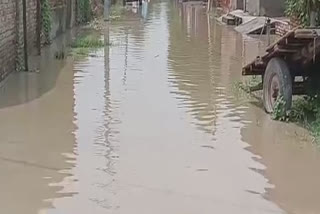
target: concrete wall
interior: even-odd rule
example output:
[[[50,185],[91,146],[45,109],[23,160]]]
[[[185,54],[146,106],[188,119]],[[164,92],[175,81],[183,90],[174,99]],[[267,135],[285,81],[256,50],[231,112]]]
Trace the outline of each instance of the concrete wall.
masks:
[[[284,16],[285,6],[285,0],[260,0],[260,15],[262,15],[272,17],[279,17]]]
[[[234,10],[239,9],[243,9],[244,3],[243,4],[244,0],[231,0],[231,9]]]
[[[234,0],[235,2],[236,8],[234,9],[242,9],[243,11],[244,7],[244,4],[245,0]]]
[[[218,6],[223,8],[223,11],[227,13],[232,11],[233,10],[239,9],[243,9],[244,3],[242,3],[246,0],[218,0],[217,3]]]
[[[53,0],[52,3],[52,29],[50,35],[51,39],[55,38],[64,32],[68,29],[73,27],[76,23],[76,8],[75,0],[67,0],[64,4],[62,0]]]
[[[285,4],[285,0],[245,0],[247,1],[246,6],[246,10],[252,15],[256,15],[274,17],[279,17],[284,16]]]
[[[260,0],[246,0],[246,11],[247,11],[252,15],[256,15],[256,16],[260,15]]]
[[[57,38],[56,37],[64,32],[65,32],[66,28],[66,7],[57,7],[52,10],[52,29],[50,35],[51,39]]]

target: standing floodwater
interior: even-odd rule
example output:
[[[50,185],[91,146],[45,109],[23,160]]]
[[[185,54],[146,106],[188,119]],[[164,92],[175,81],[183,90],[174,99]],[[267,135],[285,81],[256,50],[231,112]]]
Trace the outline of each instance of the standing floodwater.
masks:
[[[41,65],[40,73],[18,73],[11,76],[0,90],[0,213],[11,214],[159,214],[244,214],[319,213],[320,177],[320,152],[310,143],[310,136],[302,129],[292,124],[274,122],[262,110],[258,101],[251,102],[235,95],[233,88],[235,82],[240,80],[242,64],[251,60],[264,48],[264,44],[257,39],[242,36],[207,16],[201,4],[195,3],[176,4],[172,2],[156,0],[143,7],[143,17],[111,25],[109,38],[112,45],[101,49],[87,57],[76,59],[54,60],[54,45],[45,50]]]

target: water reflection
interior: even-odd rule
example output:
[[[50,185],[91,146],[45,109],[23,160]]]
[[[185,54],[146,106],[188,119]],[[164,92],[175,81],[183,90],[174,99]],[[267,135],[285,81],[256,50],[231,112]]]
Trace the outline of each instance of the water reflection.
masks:
[[[169,57],[169,81],[171,85],[171,92],[179,101],[179,107],[187,112],[191,117],[191,121],[198,130],[205,133],[200,140],[195,143],[201,148],[214,148],[215,153],[207,157],[207,170],[214,170],[217,177],[212,178],[211,185],[218,191],[228,192],[231,185],[230,194],[240,195],[248,201],[255,200],[251,207],[241,200],[241,208],[237,206],[238,199],[233,201],[232,197],[225,196],[219,192],[215,196],[219,195],[219,199],[226,197],[230,203],[230,207],[221,209],[222,214],[231,212],[240,213],[247,209],[252,209],[257,213],[283,213],[275,204],[265,201],[262,196],[266,194],[266,189],[272,187],[267,180],[260,172],[265,171],[265,166],[256,161],[257,156],[245,150],[251,145],[242,140],[241,131],[250,121],[242,117],[247,108],[236,103],[231,92],[233,82],[240,79],[242,63],[247,56],[243,50],[247,48],[246,40],[242,36],[210,19],[200,3],[184,3],[175,7],[171,7],[169,23],[170,36]],[[228,182],[228,178],[238,178]],[[242,168],[241,172],[236,169]],[[219,206],[214,207],[219,210]],[[220,179],[220,175],[224,180]]]
[[[246,176],[246,172],[257,177],[252,182],[260,185],[253,187],[246,186],[246,191],[251,194],[261,195],[269,200],[274,200],[283,209],[289,213],[310,213],[319,211],[318,204],[312,196],[320,194],[316,181],[319,177],[319,172],[314,170],[319,163],[319,153],[310,144],[310,136],[303,129],[292,124],[286,124],[274,122],[266,115],[262,109],[251,105],[243,105],[244,101],[237,99],[231,91],[232,86],[235,81],[240,80],[241,67],[263,52],[266,45],[265,38],[253,38],[241,35],[223,26],[219,26],[215,21],[208,19],[208,32],[200,34],[207,31],[199,28],[205,26],[201,24],[206,15],[195,9],[196,5],[187,3],[177,8],[180,12],[178,17],[176,11],[172,11],[173,20],[169,20],[170,37],[169,64],[171,71],[169,79],[173,86],[172,92],[176,98],[180,100],[179,104],[181,108],[186,110],[192,117],[192,122],[198,129],[207,133],[213,133],[213,142],[206,144],[204,148],[214,148],[216,156],[220,156],[220,149],[226,151],[227,158],[224,162],[222,157],[215,160],[226,168],[236,157],[237,161],[247,161],[246,167],[253,172],[244,170],[235,177],[243,181],[251,178],[239,178],[239,176]],[[242,152],[233,153],[239,146],[250,152],[246,154]],[[281,210],[274,210],[275,213],[281,213]],[[239,181],[238,186],[245,184]],[[197,20],[202,20],[198,25]],[[237,191],[234,187],[233,194]]]
[[[66,50],[67,45],[71,42],[72,38],[76,35],[77,31],[73,30],[67,32],[56,39],[49,47],[42,49],[41,57],[35,56],[30,57],[30,67],[34,72],[29,73],[21,72],[12,74],[8,79],[8,83],[2,83],[0,89],[0,108],[8,107],[12,106],[19,105],[32,101],[42,96],[47,93],[55,87],[61,70],[66,66],[66,60],[56,60],[55,57],[56,52],[59,51]]]
[[[182,100],[183,107],[190,107],[189,110],[197,120],[198,127],[210,133],[215,126],[216,119],[216,99],[220,96],[212,91],[219,90],[215,83],[220,81],[220,73],[221,49],[220,40],[221,28],[219,25],[214,32],[216,41],[208,36],[208,21],[204,11],[201,5],[197,3],[196,7],[188,3],[179,8],[180,16],[174,8],[170,13],[172,19],[169,26],[170,32],[170,41],[169,62],[172,72],[170,76],[171,83],[180,90],[171,93],[178,93],[177,98]],[[219,74],[214,77],[213,73]]]
[[[293,183],[285,182],[283,169],[297,155],[303,162],[294,162],[296,167],[307,161],[315,168],[318,158],[315,152],[311,159],[306,149],[304,160],[297,152],[288,154],[285,148],[277,150],[276,141],[286,139],[286,132],[294,133],[295,126],[284,127],[275,125],[262,112],[237,101],[231,92],[233,82],[240,79],[242,63],[259,52],[260,48],[254,48],[255,39],[246,38],[210,19],[200,3],[186,3],[181,5],[170,2],[156,1],[149,3],[147,18],[143,21],[137,19],[104,27],[103,38],[112,44],[87,57],[74,61],[69,59],[61,62],[62,70],[54,69],[57,73],[42,76],[53,80],[50,86],[42,86],[38,79],[27,86],[28,92],[21,90],[3,90],[0,117],[4,122],[0,124],[0,179],[1,184],[0,204],[5,213],[40,213],[44,214],[77,213],[113,214],[144,213],[201,213],[205,214],[220,213],[256,214],[283,213],[278,204],[286,210],[296,205],[299,198],[284,199],[295,185],[301,186],[302,176],[296,176]],[[284,186],[283,195],[267,191],[273,184]],[[312,167],[305,169],[291,167],[298,170],[287,170],[293,177],[300,172],[311,174]],[[20,83],[18,78],[13,82],[8,82],[7,89]],[[316,200],[309,200],[312,208]],[[28,76],[22,80],[31,83]],[[285,131],[274,134],[277,129]],[[304,196],[310,196],[300,189]],[[276,200],[277,204],[268,200]],[[291,136],[290,141],[296,139]],[[315,176],[314,183],[319,176]]]
[[[0,127],[0,168],[1,172],[0,179],[0,199],[1,213],[22,213],[31,214],[38,213],[39,210],[52,207],[52,198],[67,197],[71,197],[74,192],[63,192],[61,183],[74,180],[69,171],[73,167],[74,159],[74,155],[73,151],[75,139],[72,133],[74,129],[73,120],[73,90],[72,83],[73,79],[72,64],[72,60],[66,60],[46,67],[41,63],[41,69],[39,74],[18,73],[11,76],[4,87],[1,92]],[[44,50],[44,58],[55,49],[53,44],[53,49],[49,48]],[[52,69],[63,66],[63,69],[59,70]],[[48,68],[52,73],[46,73]]]
[[[320,194],[320,188],[317,184],[320,177],[320,171],[317,169],[320,163],[320,155],[319,150],[310,143],[312,141],[308,132],[302,128],[291,124],[280,123],[273,121],[259,108],[251,106],[251,110],[246,112],[242,117],[253,121],[241,129],[242,139],[251,145],[249,150],[264,158],[259,160],[268,167],[264,173],[275,185],[276,188],[268,192],[267,198],[274,200],[285,210],[289,213],[317,213],[320,208],[318,201],[314,196]]]

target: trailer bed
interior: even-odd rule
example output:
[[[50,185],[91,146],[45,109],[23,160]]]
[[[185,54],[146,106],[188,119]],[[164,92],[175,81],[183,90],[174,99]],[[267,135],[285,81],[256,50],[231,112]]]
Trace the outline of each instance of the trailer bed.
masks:
[[[250,63],[243,67],[242,71],[242,75],[263,75],[270,59],[274,57],[280,57],[284,59],[289,63],[296,63],[304,67],[308,66],[311,62],[312,63],[319,59],[320,47],[320,28],[304,28],[306,29],[299,28],[295,28],[279,39],[270,46],[266,48],[266,52],[263,56],[259,56]]]

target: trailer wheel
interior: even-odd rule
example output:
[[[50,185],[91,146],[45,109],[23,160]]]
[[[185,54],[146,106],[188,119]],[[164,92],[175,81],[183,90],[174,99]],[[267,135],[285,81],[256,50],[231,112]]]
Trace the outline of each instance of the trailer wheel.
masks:
[[[272,113],[274,109],[275,103],[279,96],[282,96],[285,103],[285,110],[289,110],[291,108],[292,100],[292,80],[291,76],[290,71],[287,64],[283,59],[279,58],[272,58],[269,62],[266,69],[264,76],[263,87],[263,100],[265,111],[268,113]]]

